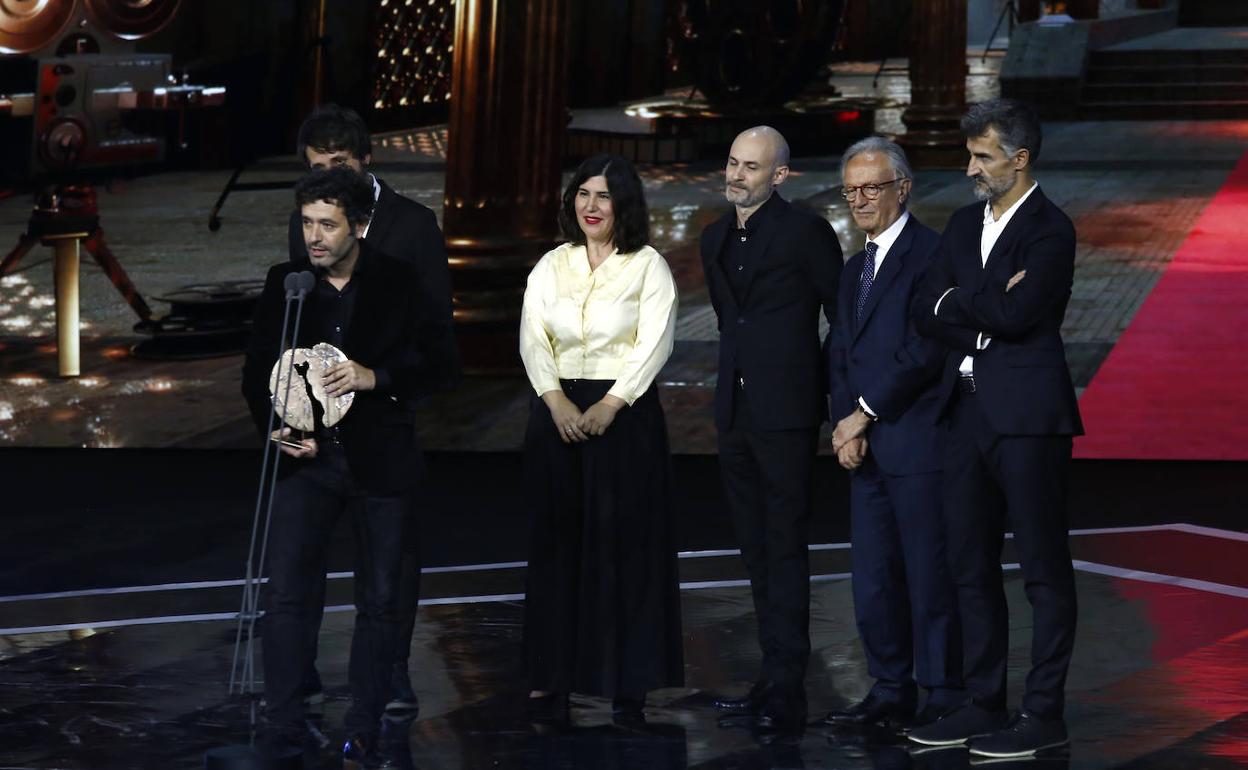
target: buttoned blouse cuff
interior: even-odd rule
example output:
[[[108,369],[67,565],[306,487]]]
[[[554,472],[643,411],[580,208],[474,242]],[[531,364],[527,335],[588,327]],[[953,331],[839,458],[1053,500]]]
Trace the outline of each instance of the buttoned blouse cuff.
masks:
[[[956,287],[951,287],[944,292],[938,300],[934,308],[933,315],[939,315],[939,308],[944,299],[952,292],[959,288],[955,286]]]
[[[635,401],[639,396],[635,394],[628,388],[623,385],[622,387],[618,381],[608,390],[607,394],[619,398],[624,401],[631,407]]]
[[[536,395],[541,398],[546,392],[556,391],[562,391],[562,387],[560,381],[556,378],[551,378],[544,377],[540,378],[531,378],[530,383]]]
[[[858,404],[868,416],[874,419],[878,419],[878,415],[867,405],[864,398],[860,396],[858,399]]]

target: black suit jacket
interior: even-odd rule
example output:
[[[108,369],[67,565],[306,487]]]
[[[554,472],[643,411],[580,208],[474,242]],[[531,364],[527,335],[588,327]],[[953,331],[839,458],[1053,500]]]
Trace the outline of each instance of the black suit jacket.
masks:
[[[1060,331],[1072,288],[1076,240],[1072,221],[1037,188],[1013,215],[985,262],[981,264],[980,247],[984,204],[972,204],[953,213],[914,308],[916,322],[921,333],[944,342],[950,347],[941,386],[942,413],[951,402],[962,357],[973,355],[977,394],[989,427],[999,435],[1082,435],[1083,429]],[[976,335],[981,332],[992,338],[986,350],[976,351]],[[1007,293],[1008,280],[1020,270],[1026,270],[1026,277]],[[941,301],[940,296],[951,287],[957,287]],[[939,317],[933,314],[939,300]]]
[[[754,236],[761,244],[761,256],[748,270],[742,302],[737,301],[720,264],[720,254],[737,215],[732,209],[705,229],[701,237],[701,256],[710,297],[718,318],[720,335],[718,379],[715,402],[716,426],[727,431],[732,422],[735,376],[739,373],[746,381],[752,427],[763,430],[785,430],[815,427],[827,417],[823,358],[818,332],[818,314],[821,306],[830,323],[834,322],[838,283],[843,266],[841,249],[832,226],[821,217],[778,199],[774,217],[769,217]]]
[[[446,344],[444,330],[411,287],[420,283],[414,267],[376,252],[361,241],[361,271],[351,280],[359,282],[343,351],[350,359],[370,368],[385,368],[389,374],[389,390],[357,392],[351,409],[338,426],[348,462],[356,479],[369,494],[393,494],[408,488],[417,477],[421,461],[417,450],[413,402],[443,379],[438,367],[446,360],[438,349]],[[284,279],[290,273],[313,269],[308,261],[279,264],[269,269],[244,363],[242,389],[257,429],[263,438],[273,409],[268,384],[272,368],[278,358],[284,305]],[[321,328],[318,302],[314,292],[306,299],[296,347],[310,347],[318,342],[312,330]],[[279,468],[285,475],[305,461],[284,457]]]
[[[416,269],[424,301],[430,305],[430,319],[446,326],[446,334],[453,335],[451,283],[444,239],[432,210],[396,192],[378,177],[380,191],[365,240],[377,251],[399,260],[410,262]],[[291,262],[306,261],[308,257],[302,230],[301,213],[297,209],[291,213],[288,230],[289,254]],[[438,384],[439,389],[453,387],[460,379],[460,365],[457,347],[452,346],[445,352],[453,356],[440,366],[442,379]]]
[[[941,430],[935,423],[940,406],[938,386],[947,351],[941,343],[920,335],[911,319],[911,303],[941,239],[938,234],[911,216],[887,254],[876,275],[860,321],[855,320],[858,287],[867,254],[862,250],[848,260],[841,278],[837,315],[828,346],[831,393],[831,418],[836,422],[854,411],[860,396],[880,419],[869,431],[869,448],[880,468],[892,476],[930,472],[941,469]]]

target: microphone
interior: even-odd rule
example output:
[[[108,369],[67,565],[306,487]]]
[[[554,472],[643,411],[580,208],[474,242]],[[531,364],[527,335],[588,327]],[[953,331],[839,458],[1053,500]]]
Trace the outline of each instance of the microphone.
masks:
[[[315,286],[316,279],[314,274],[310,271],[303,271],[298,273],[291,273],[286,275],[284,281],[284,287],[287,300],[296,299],[301,299],[307,295]]]
[[[259,615],[259,596],[262,583],[261,574],[266,559],[268,541],[277,484],[277,472],[282,453],[276,442],[266,441],[254,514],[244,584],[243,597],[231,668],[229,691],[250,694],[255,692],[254,642],[256,621]],[[294,361],[293,352],[287,365],[285,378],[281,376],[281,354],[297,346],[302,313],[306,298],[317,282],[311,270],[288,274],[284,277],[285,305],[279,345],[278,381],[286,383],[280,415],[273,409],[269,415],[267,435],[273,435],[276,420],[282,426],[286,425]],[[256,715],[253,699],[251,713],[253,728]],[[295,306],[294,320],[291,325],[291,304]],[[242,660],[241,678],[239,670],[240,656]]]

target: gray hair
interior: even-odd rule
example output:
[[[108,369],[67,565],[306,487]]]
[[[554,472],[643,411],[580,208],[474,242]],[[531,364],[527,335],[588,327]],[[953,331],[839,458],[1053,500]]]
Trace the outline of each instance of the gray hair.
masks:
[[[860,140],[851,145],[842,156],[841,167],[841,175],[843,181],[848,163],[853,158],[861,154],[870,153],[883,155],[888,159],[896,178],[913,180],[913,174],[904,151],[897,143],[878,135],[873,135]]]
[[[1039,159],[1042,142],[1042,128],[1038,116],[1028,104],[1017,100],[999,98],[971,106],[960,122],[961,129],[968,139],[984,136],[990,128],[996,128],[1001,148],[1008,157],[1023,149],[1029,150],[1029,166],[1034,166]]]

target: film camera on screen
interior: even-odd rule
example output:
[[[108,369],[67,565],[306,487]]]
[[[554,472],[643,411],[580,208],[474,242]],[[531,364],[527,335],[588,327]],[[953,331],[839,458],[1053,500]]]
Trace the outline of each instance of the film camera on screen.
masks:
[[[0,53],[6,66],[0,88],[0,114],[7,139],[22,140],[21,156],[10,155],[7,160],[25,165],[27,179],[44,179],[85,172],[160,163],[167,158],[169,141],[182,143],[184,110],[222,105],[225,98],[225,88],[193,85],[175,77],[171,55],[137,53],[134,42],[155,34],[175,18],[180,0],[8,0],[0,3]]]

